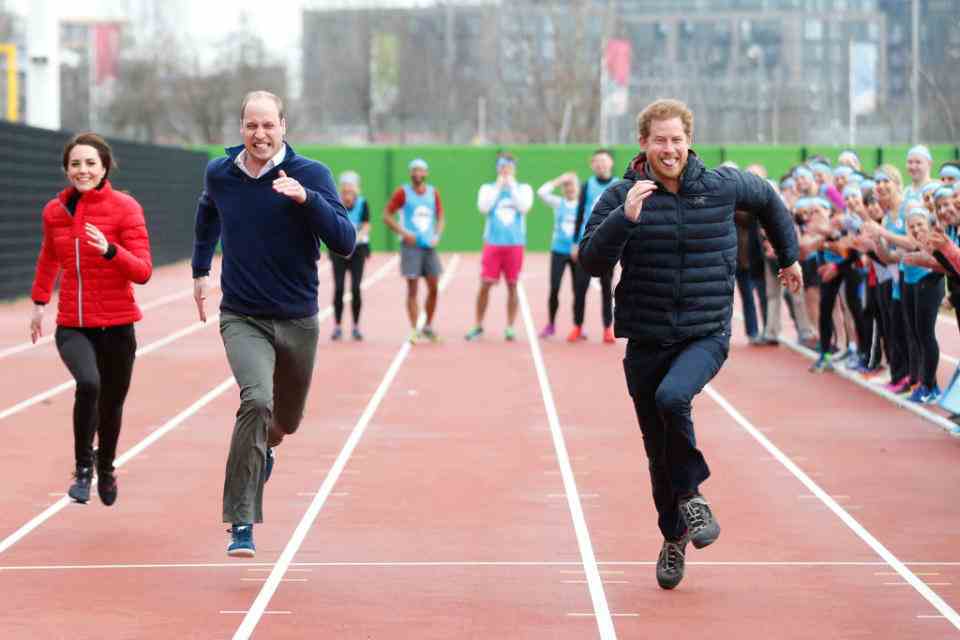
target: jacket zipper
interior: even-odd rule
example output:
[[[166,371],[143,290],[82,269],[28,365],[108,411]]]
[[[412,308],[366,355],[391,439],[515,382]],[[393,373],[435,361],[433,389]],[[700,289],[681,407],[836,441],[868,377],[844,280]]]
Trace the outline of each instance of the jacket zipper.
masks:
[[[674,290],[674,316],[673,323],[675,333],[679,333],[679,318],[680,312],[678,306],[681,299],[680,293],[682,273],[685,266],[685,250],[683,249],[685,238],[685,222],[682,215],[679,196],[673,193],[678,221],[678,245],[677,249],[681,260],[680,268],[675,275]]]
[[[80,266],[80,249],[79,238],[75,238],[76,263],[77,285],[78,309],[78,316],[79,326],[83,328],[83,308],[82,303],[83,287]]]

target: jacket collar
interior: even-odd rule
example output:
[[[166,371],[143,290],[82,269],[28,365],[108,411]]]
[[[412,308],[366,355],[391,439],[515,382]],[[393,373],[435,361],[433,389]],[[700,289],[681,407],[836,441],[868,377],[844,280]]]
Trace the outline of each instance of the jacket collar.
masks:
[[[624,174],[624,179],[636,181],[647,179],[652,180],[659,185],[663,186],[649,168],[645,152],[641,151],[630,163]],[[690,149],[688,153],[688,159],[680,180],[680,190],[682,191],[691,184],[699,180],[705,170],[705,166],[694,150]]]
[[[231,170],[240,173],[240,169],[235,164],[236,159],[245,147],[241,144],[224,148],[225,152],[231,164]],[[288,142],[284,141],[286,152],[283,161],[272,169],[268,174],[278,170],[287,165],[296,154],[295,150]]]
[[[80,197],[80,201],[86,204],[94,204],[102,202],[110,198],[113,192],[111,184],[108,180],[104,180],[103,185],[98,189],[93,189],[83,193]],[[70,186],[63,190],[58,194],[58,198],[65,207],[71,196],[77,192],[76,187]]]

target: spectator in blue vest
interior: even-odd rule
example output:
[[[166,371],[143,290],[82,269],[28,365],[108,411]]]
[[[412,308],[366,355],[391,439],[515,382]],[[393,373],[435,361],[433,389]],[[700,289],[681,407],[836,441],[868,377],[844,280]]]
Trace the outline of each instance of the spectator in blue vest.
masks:
[[[342,338],[341,320],[344,308],[344,299],[346,272],[350,272],[351,282],[352,338],[357,341],[363,340],[363,336],[359,328],[359,320],[362,307],[361,286],[365,263],[370,254],[369,245],[370,215],[367,201],[360,193],[360,176],[352,171],[342,173],[339,179],[339,193],[341,201],[347,211],[347,215],[357,232],[356,248],[351,256],[345,257],[335,253],[331,253],[334,281],[334,297],[333,301],[335,326],[330,339],[336,341]]]
[[[591,167],[593,174],[587,181],[580,195],[577,211],[576,233],[571,257],[576,263],[579,243],[593,209],[602,194],[614,181],[612,173],[614,161],[611,151],[604,149],[597,149],[591,159]],[[569,343],[587,339],[582,326],[584,321],[586,296],[592,278],[580,265],[574,269],[575,279],[575,289],[574,326],[566,339]],[[613,268],[599,277],[601,288],[602,301],[603,341],[611,345],[616,341],[613,333],[612,286]]]
[[[556,314],[559,307],[559,291],[564,273],[569,269],[571,273],[571,283],[576,299],[575,264],[571,257],[577,217],[579,181],[575,173],[568,172],[545,183],[537,190],[537,194],[545,204],[554,211],[554,223],[551,249],[550,292],[548,300],[548,323],[540,333],[540,338],[548,338],[554,336]],[[562,197],[554,193],[558,186],[562,188]]]
[[[231,369],[241,391],[226,469],[223,498],[223,521],[232,524],[228,556],[254,557],[253,525],[263,521],[263,489],[274,467],[274,448],[301,424],[312,376],[319,333],[317,264],[321,241],[334,253],[351,255],[357,235],[338,196],[331,173],[325,165],[298,155],[285,140],[286,124],[282,99],[263,90],[246,94],[240,108],[242,145],[226,149],[227,155],[209,161],[196,214],[193,260],[194,296],[201,322],[207,319],[205,306],[214,251],[222,236],[221,314],[220,331]]]
[[[416,158],[408,164],[410,182],[397,188],[387,204],[384,214],[384,223],[402,239],[400,251],[402,275],[407,283],[406,309],[411,327],[410,342],[414,344],[424,339],[434,342],[439,339],[433,324],[438,298],[438,284],[442,268],[436,249],[444,228],[443,210],[438,189],[426,182],[430,171],[427,162],[421,158]],[[418,329],[420,309],[418,298],[418,282],[421,277],[426,281],[428,291],[424,306],[426,319],[422,328]],[[402,218],[398,220],[397,215],[402,210]]]

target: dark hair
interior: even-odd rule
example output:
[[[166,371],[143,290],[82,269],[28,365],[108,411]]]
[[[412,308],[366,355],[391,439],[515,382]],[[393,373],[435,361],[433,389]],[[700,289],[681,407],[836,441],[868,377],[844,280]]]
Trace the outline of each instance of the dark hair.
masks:
[[[593,152],[592,157],[594,157],[601,154],[606,155],[612,159],[613,159],[613,155],[612,151],[606,148],[599,148]]]
[[[68,141],[64,148],[62,159],[63,170],[66,171],[69,163],[69,157],[73,149],[77,146],[89,146],[95,149],[104,168],[104,175],[101,181],[97,186],[98,189],[108,177],[111,169],[119,166],[108,143],[100,136],[92,132],[86,132],[77,134]]]
[[[274,102],[278,111],[280,121],[285,119],[284,108],[282,100],[276,95],[267,91],[259,90],[249,92],[245,95],[242,101],[240,111],[240,121],[243,123],[245,108],[250,101],[258,99],[268,99]]]
[[[497,160],[501,159],[505,159],[515,163],[516,159],[511,152],[504,150],[498,152],[497,156]]]
[[[877,202],[876,196],[872,190],[868,190],[863,196],[863,200],[864,204],[868,206]]]

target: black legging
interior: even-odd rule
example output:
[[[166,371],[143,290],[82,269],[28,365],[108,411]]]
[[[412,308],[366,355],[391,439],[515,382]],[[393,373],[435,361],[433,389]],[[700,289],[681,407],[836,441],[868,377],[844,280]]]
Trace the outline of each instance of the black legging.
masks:
[[[856,337],[858,348],[862,349],[868,346],[864,342],[866,334],[863,310],[858,290],[863,278],[861,273],[849,263],[839,264],[839,272],[830,282],[820,282],[820,311],[819,324],[821,347],[822,354],[828,352],[831,346],[834,330],[832,314],[840,288],[846,283],[845,290],[845,299],[853,317],[857,335]]]
[[[550,285],[550,293],[548,303],[549,323],[554,324],[557,311],[559,307],[559,291],[565,271],[569,267],[571,274],[571,287],[576,300],[576,263],[571,259],[569,254],[563,254],[555,252],[551,252]]]
[[[93,442],[95,433],[99,439],[98,468],[99,473],[112,473],[121,426],[123,406],[130,384],[137,345],[133,324],[102,328],[77,328],[57,327],[55,341],[61,358],[76,381],[76,387],[73,420],[75,460],[78,467],[91,467],[93,463]]]
[[[944,295],[943,276],[938,273],[930,273],[914,284],[904,284],[903,291],[904,314],[908,332],[912,332],[911,340],[916,351],[910,358],[912,379],[916,379],[929,389],[937,385],[936,375],[939,362],[939,348],[935,333],[937,316],[940,304]]]
[[[890,368],[891,382],[896,383],[910,375],[909,358],[906,329],[903,311],[902,286],[900,299],[893,299],[894,280],[892,279],[879,285],[881,289],[879,299],[882,309],[888,343],[887,357]],[[894,278],[900,279],[899,272]]]
[[[591,276],[578,262],[574,270],[574,289],[575,293],[574,306],[574,325],[581,326],[584,322],[586,295],[589,288]],[[612,295],[612,279],[613,271],[611,269],[599,277],[602,291],[602,314],[604,327],[610,327],[613,322]]]
[[[351,275],[351,302],[353,322],[357,326],[362,306],[361,289],[364,267],[368,253],[368,245],[360,244],[351,257],[345,258],[335,254],[331,254],[335,286],[333,302],[335,323],[340,325],[344,308],[343,299],[345,291],[345,277],[348,269]]]

